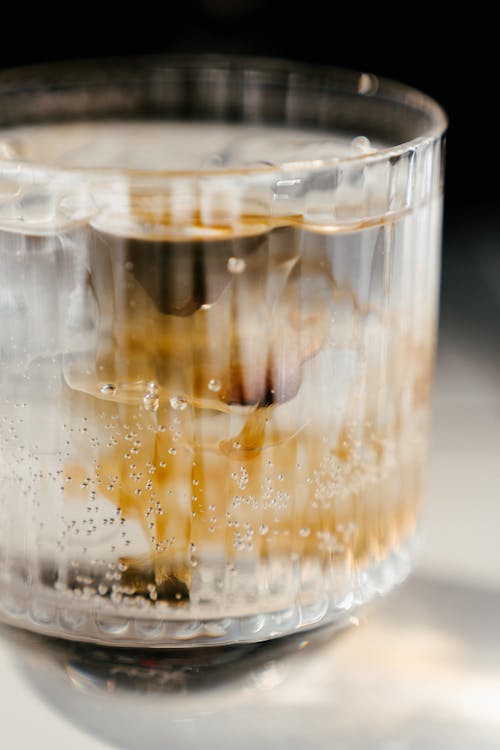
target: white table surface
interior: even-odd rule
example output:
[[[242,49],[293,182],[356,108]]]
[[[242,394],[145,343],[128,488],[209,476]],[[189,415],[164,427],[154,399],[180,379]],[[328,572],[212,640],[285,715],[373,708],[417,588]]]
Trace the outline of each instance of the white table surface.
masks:
[[[471,283],[469,266],[457,264],[448,276],[451,294],[443,314],[436,386],[428,491],[423,520],[424,543],[418,570],[403,589],[363,616],[363,621],[322,648],[281,661],[272,659],[232,685],[199,692],[139,694],[115,692],[112,685],[99,688],[45,660],[22,658],[7,642],[0,640],[0,747],[4,750],[46,749],[97,750],[174,750],[178,748],[259,749],[426,750],[492,750],[500,747],[500,417],[500,347],[497,333],[500,322],[500,266],[489,263],[476,276],[484,287],[477,320],[468,318],[470,307],[452,304]]]

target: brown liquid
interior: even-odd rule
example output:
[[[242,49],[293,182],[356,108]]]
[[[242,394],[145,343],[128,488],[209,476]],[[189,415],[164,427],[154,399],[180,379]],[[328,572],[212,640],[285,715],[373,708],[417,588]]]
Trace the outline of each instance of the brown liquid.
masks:
[[[129,239],[93,229],[89,281],[100,314],[96,349],[87,360],[65,361],[66,409],[75,421],[87,419],[87,430],[74,438],[64,467],[68,504],[86,503],[90,487],[115,507],[122,524],[138,524],[150,550],[140,555],[120,551],[121,593],[182,603],[189,600],[192,570],[211,559],[260,561],[315,558],[330,566],[336,561],[354,568],[383,557],[413,530],[419,493],[431,353],[399,334],[396,326],[373,300],[360,301],[348,286],[337,283],[322,242],[316,234],[285,226],[225,240]],[[389,342],[377,361],[369,362],[361,380],[356,372],[339,389],[337,372],[329,369],[324,353],[333,350],[362,352],[364,324],[368,316],[377,314]],[[402,391],[411,393],[403,406]]]

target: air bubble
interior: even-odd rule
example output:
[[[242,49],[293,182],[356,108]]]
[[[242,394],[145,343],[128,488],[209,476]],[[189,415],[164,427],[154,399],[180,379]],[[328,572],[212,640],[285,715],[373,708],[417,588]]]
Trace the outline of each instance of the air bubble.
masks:
[[[354,148],[358,149],[363,152],[372,150],[371,144],[369,139],[365,136],[357,136],[352,139],[351,144]]]
[[[264,536],[265,535],[267,535],[269,531],[269,527],[265,524],[261,524],[259,527],[259,533]]]
[[[311,533],[309,528],[305,527],[299,530],[299,535],[304,538],[308,537],[310,534]]]
[[[378,89],[379,85],[378,78],[374,75],[365,73],[361,73],[358,80],[358,93],[365,95],[372,95],[376,93]]]
[[[244,259],[235,257],[233,256],[228,259],[227,264],[227,268],[230,273],[235,274],[240,274],[244,272],[246,268],[246,263]]]
[[[106,384],[101,385],[99,389],[102,394],[107,396],[111,396],[115,395],[117,388],[116,390],[116,385],[110,383],[106,383]]]
[[[208,389],[213,392],[219,392],[221,388],[221,384],[220,380],[216,379],[210,379],[208,383]]]
[[[158,411],[159,407],[159,401],[158,397],[147,392],[143,399],[144,408],[148,411],[154,412]]]
[[[187,400],[181,396],[172,396],[170,399],[170,404],[173,409],[182,411],[185,410],[188,404]]]

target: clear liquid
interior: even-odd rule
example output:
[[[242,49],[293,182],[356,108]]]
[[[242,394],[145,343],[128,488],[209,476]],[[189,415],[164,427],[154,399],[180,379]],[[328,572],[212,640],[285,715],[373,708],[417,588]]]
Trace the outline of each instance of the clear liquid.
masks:
[[[434,342],[437,256],[423,245],[421,233],[438,210],[430,204],[413,213],[341,233],[295,215],[272,220],[248,214],[238,215],[238,226],[206,225],[200,212],[180,234],[170,211],[150,213],[150,202],[135,201],[124,222],[109,212],[55,234],[2,233],[2,358],[0,543],[4,618],[20,607],[34,629],[80,637],[175,640],[194,637],[256,639],[333,616],[391,585],[402,573],[387,566],[413,535],[420,498]],[[252,619],[288,612],[284,627],[276,619],[257,626]],[[234,624],[210,631],[204,623],[222,618]],[[180,622],[173,636],[159,633],[165,622]],[[130,635],[131,620],[144,628]]]

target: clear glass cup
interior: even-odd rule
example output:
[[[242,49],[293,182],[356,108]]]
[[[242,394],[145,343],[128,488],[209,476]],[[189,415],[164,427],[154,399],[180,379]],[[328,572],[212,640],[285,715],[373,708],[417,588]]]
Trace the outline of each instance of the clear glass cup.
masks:
[[[218,58],[150,58],[26,68],[0,75],[0,619],[11,625],[59,637],[126,646],[170,647],[256,642],[344,619],[353,609],[400,582],[408,574],[422,485],[436,327],[442,204],[442,137],[447,122],[439,106],[418,91],[365,74],[274,61]]]

